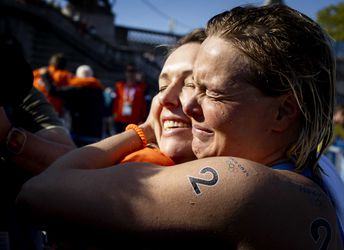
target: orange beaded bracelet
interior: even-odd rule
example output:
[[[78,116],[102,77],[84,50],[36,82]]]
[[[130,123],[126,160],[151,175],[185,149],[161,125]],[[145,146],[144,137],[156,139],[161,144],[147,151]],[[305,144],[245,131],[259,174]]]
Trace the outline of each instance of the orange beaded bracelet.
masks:
[[[147,145],[147,140],[144,133],[142,129],[135,124],[130,124],[126,126],[125,131],[129,130],[131,129],[135,131],[136,133],[140,138],[142,142],[142,146],[144,149]]]

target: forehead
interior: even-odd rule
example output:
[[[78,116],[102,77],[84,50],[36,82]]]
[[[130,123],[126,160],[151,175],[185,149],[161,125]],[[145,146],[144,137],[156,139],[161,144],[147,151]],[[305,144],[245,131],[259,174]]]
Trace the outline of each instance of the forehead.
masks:
[[[233,47],[231,43],[221,38],[217,37],[208,37],[202,44],[200,48],[195,62],[194,71],[195,80],[199,81],[214,82],[220,81],[222,82],[230,80],[234,81],[238,81],[242,80],[246,78],[249,72],[248,68],[249,60],[241,53],[237,49]]]
[[[165,74],[171,72],[179,71],[192,70],[197,53],[200,47],[200,43],[196,43],[192,42],[194,43],[188,43],[181,46],[171,53],[166,60],[162,70],[161,74]]]

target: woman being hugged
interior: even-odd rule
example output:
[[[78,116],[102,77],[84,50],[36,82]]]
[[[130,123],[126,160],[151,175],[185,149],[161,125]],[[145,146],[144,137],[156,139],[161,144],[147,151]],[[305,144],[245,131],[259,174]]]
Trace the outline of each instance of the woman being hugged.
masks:
[[[229,249],[344,249],[334,207],[319,178],[317,162],[323,150],[331,140],[334,93],[334,78],[335,62],[329,38],[319,25],[301,13],[284,5],[271,5],[262,7],[238,7],[215,16],[207,23],[207,37],[198,51],[193,70],[193,77],[186,80],[181,97],[184,112],[191,118],[193,139],[192,148],[198,160],[182,163],[169,168],[147,163],[129,163],[110,167],[114,159],[138,149],[147,141],[155,140],[154,134],[156,110],[152,110],[149,119],[137,129],[127,131],[98,143],[77,149],[56,161],[47,171],[26,183],[18,199],[20,207],[43,225],[56,227],[64,223],[81,226],[87,224],[89,229],[106,232],[113,236],[124,235],[135,239],[144,247],[159,248],[163,242],[165,248],[180,246],[221,247]],[[323,146],[319,154],[316,149],[321,141]]]

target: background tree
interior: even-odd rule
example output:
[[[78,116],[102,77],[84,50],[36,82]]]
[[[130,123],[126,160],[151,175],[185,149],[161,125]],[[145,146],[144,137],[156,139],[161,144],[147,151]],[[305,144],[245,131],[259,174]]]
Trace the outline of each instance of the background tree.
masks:
[[[330,5],[327,7],[321,10],[317,13],[317,20],[315,20],[337,41],[344,41],[344,2],[341,2],[335,5]]]

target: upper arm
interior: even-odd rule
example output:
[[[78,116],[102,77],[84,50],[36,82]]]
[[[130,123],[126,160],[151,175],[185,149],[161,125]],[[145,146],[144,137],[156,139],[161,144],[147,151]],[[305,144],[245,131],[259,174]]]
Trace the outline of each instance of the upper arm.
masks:
[[[69,133],[66,128],[59,126],[49,128],[40,130],[41,131],[36,132],[36,135],[49,141],[74,148],[76,146],[75,145]]]
[[[172,236],[174,241],[184,237],[188,237],[196,232],[210,231],[206,228],[219,222],[212,222],[212,210],[215,203],[211,202],[212,189],[217,189],[222,175],[216,167],[211,166],[206,173],[198,173],[207,165],[201,164],[200,169],[197,165],[189,164],[190,171],[183,172],[184,166],[161,167],[143,163],[127,163],[111,167],[91,170],[58,168],[58,166],[54,165],[38,176],[33,178],[24,184],[23,188],[18,197],[19,205],[22,211],[29,212],[29,217],[43,225],[53,222],[53,227],[61,226],[64,232],[67,225],[80,226],[88,231],[101,229],[111,233],[113,238],[119,235],[129,236],[130,243],[142,238],[143,234],[147,240],[157,242]],[[194,179],[199,178],[206,181],[210,180],[210,184],[200,184]],[[196,193],[194,185],[199,186],[201,193]]]
[[[173,235],[177,240],[179,236],[186,237],[197,234],[206,237],[222,239],[231,244],[267,249],[304,249],[317,244],[311,230],[319,230],[314,222],[325,220],[333,232],[333,237],[337,233],[335,227],[335,217],[329,212],[331,209],[327,199],[319,191],[306,181],[298,180],[292,181],[267,168],[248,161],[226,157],[204,159],[169,167],[161,167],[143,163],[131,163],[100,169],[89,170],[79,169],[60,169],[52,167],[39,176],[27,182],[19,199],[32,205],[39,216],[48,214],[56,220],[71,220],[78,224],[93,225],[94,228],[102,228],[114,232],[124,232],[134,236],[149,232],[157,232],[167,237]],[[320,236],[326,237],[326,232]]]
[[[129,163],[101,169],[88,170],[59,168],[56,164],[49,168],[42,174],[32,179],[25,184],[19,200],[31,203],[37,210],[38,215],[48,214],[58,217],[62,220],[67,218],[77,223],[82,223],[86,221],[90,224],[105,228],[109,228],[113,231],[123,231],[135,233],[160,230],[168,232],[180,232],[192,234],[196,232],[218,232],[223,234],[232,215],[239,216],[238,212],[245,201],[245,192],[251,193],[249,185],[243,186],[238,185],[248,178],[254,178],[255,173],[239,167],[233,168],[225,158],[212,158],[195,161],[170,167],[161,167],[143,163]],[[45,204],[50,204],[48,208]]]
[[[128,178],[118,176],[119,189],[124,185],[128,185],[130,200],[123,198],[127,202],[126,207],[118,210],[124,200],[114,203],[114,224],[118,223],[116,211],[130,211],[130,216],[122,218],[131,218],[128,230],[134,231],[143,229],[148,231],[161,230],[168,232],[182,232],[186,234],[202,233],[204,237],[216,235],[217,239],[223,239],[232,244],[240,244],[261,249],[305,249],[317,247],[322,245],[332,247],[338,242],[338,230],[335,214],[328,197],[311,180],[295,174],[287,175],[258,164],[245,160],[227,157],[218,157],[199,160],[168,168],[149,168],[133,166],[136,173]],[[132,171],[123,168],[123,173]],[[120,221],[120,226],[129,221]]]

